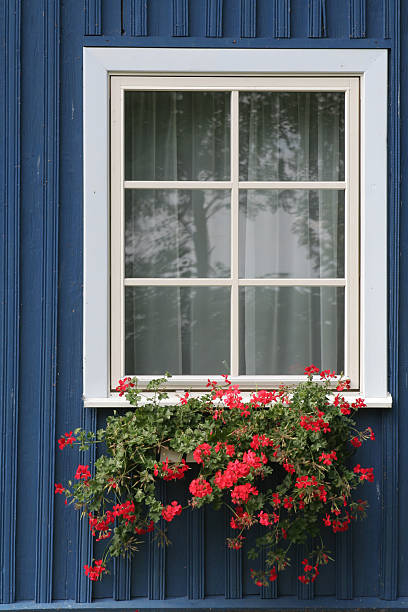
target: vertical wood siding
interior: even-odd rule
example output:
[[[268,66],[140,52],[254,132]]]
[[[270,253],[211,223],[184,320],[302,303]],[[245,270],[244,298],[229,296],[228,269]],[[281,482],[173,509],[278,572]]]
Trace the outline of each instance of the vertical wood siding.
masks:
[[[408,34],[400,38],[401,24],[408,21],[408,4],[395,0],[143,0],[64,2],[49,0],[23,3],[13,0],[2,4],[0,29],[5,43],[0,49],[4,78],[0,85],[3,135],[1,140],[3,200],[1,218],[1,310],[2,341],[0,355],[2,376],[0,435],[0,511],[2,536],[0,540],[0,609],[10,609],[12,602],[35,601],[42,605],[55,600],[74,609],[93,601],[99,609],[123,604],[123,609],[159,608],[179,598],[179,607],[216,607],[225,597],[245,607],[344,607],[382,607],[381,601],[408,597],[408,532],[405,528],[405,508],[408,497],[408,445],[398,443],[408,432],[408,329],[403,304],[408,302],[408,271],[407,154],[408,80],[400,77],[407,72]],[[53,493],[53,482],[67,479],[79,461],[74,453],[55,451],[55,434],[81,426],[95,430],[103,424],[109,411],[82,409],[82,48],[86,46],[106,46],[262,48],[363,48],[389,48],[389,290],[389,383],[395,403],[391,411],[372,410],[360,414],[361,425],[371,424],[377,434],[377,442],[358,451],[360,463],[375,466],[376,484],[365,489],[370,505],[368,520],[332,541],[338,564],[323,568],[321,580],[311,587],[296,581],[304,551],[270,589],[258,589],[249,578],[250,563],[261,567],[265,559],[249,563],[244,552],[225,551],[223,540],[230,530],[225,516],[210,509],[182,516],[169,532],[174,546],[159,549],[151,537],[132,562],[118,560],[104,582],[92,585],[84,575],[82,566],[101,553],[100,543],[95,545],[86,524]],[[89,452],[79,460],[85,464],[94,458]]]
[[[0,183],[2,185],[3,203],[0,219],[1,250],[0,261],[1,284],[0,289],[0,322],[1,328],[0,365],[1,376],[0,409],[0,558],[0,600],[7,604],[15,600],[16,513],[18,417],[19,393],[19,332],[20,270],[20,96],[21,4],[19,0],[11,1],[3,5],[0,24],[1,37],[4,42],[1,65],[3,77],[0,84],[0,113],[2,125]]]

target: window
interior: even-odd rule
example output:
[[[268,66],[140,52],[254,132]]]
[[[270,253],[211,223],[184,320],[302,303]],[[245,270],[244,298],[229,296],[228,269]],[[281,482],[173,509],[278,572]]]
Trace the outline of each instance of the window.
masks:
[[[202,387],[208,375],[228,371],[246,388],[299,379],[305,363],[312,361],[351,375],[354,392],[364,394],[370,406],[388,406],[386,355],[386,92],[387,62],[386,51],[284,50],[158,49],[84,49],[84,196],[85,200],[84,365],[85,405],[110,406],[120,402],[112,392],[119,376],[139,373],[144,381],[166,369],[173,371],[172,388]]]
[[[203,379],[225,372],[249,386],[256,384],[258,375],[273,385],[287,375],[300,376],[311,362],[350,375],[354,389],[358,387],[359,344],[358,339],[359,117],[359,78],[125,77],[111,77],[111,161],[112,171],[111,196],[111,356],[112,389],[123,375],[137,375],[141,380],[168,371],[177,376],[177,384],[191,384],[191,375]]]

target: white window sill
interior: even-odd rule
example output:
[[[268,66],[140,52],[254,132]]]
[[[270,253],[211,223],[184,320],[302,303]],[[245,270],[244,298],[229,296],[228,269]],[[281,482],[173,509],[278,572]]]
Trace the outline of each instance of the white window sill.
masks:
[[[115,393],[110,396],[103,398],[84,398],[84,408],[110,408],[133,409],[124,397],[119,397],[119,394]],[[363,398],[368,408],[392,408],[392,398],[389,393],[384,397],[372,397],[368,398],[359,393],[347,392],[341,394],[351,403],[358,398]],[[180,400],[184,393],[183,391],[172,391],[168,393],[168,398],[160,402],[161,405],[172,405],[179,404]],[[143,403],[147,403],[152,400],[153,394],[142,392]],[[241,394],[245,402],[248,401],[251,395],[248,391]],[[189,397],[197,397],[203,394],[202,392],[191,392]]]

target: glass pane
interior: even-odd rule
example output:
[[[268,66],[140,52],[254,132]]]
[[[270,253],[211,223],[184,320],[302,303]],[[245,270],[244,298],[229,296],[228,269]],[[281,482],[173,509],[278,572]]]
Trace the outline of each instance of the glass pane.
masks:
[[[241,92],[239,97],[240,109],[240,179],[246,181],[294,181],[307,180],[318,181],[344,180],[344,92]]]
[[[299,190],[240,190],[239,233],[239,273],[241,278],[344,278],[344,191],[326,190]]]
[[[167,371],[175,375],[205,375],[228,372],[230,360],[230,287],[125,287],[125,372],[129,375],[153,375],[162,374]]]
[[[172,92],[126,91],[125,96],[125,179],[130,180],[230,180],[230,94],[225,92]]]
[[[285,373],[292,375],[303,374],[305,366],[314,364],[323,369],[333,369],[338,373],[344,370],[344,288],[334,287],[240,287],[240,374],[253,375],[280,375]]]
[[[230,192],[226,190],[125,190],[125,277],[198,277],[202,278],[215,277],[228,277],[230,273]]]

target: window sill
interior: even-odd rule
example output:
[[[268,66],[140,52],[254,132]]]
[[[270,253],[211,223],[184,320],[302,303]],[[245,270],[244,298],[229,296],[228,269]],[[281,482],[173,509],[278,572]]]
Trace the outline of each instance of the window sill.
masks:
[[[117,408],[126,409],[131,409],[132,407],[124,397],[119,397],[119,394],[114,393],[108,397],[102,398],[84,398],[84,408],[108,408],[113,409]],[[386,408],[388,409],[392,407],[392,398],[389,393],[384,397],[363,397],[362,393],[344,392],[343,394],[347,401],[352,402],[358,398],[362,398],[366,401],[367,408]],[[171,391],[168,398],[159,402],[163,405],[174,405],[179,403],[184,391]],[[152,400],[153,393],[141,393],[145,404]],[[242,394],[244,401],[248,401],[250,397],[249,391]],[[191,392],[190,397],[200,396],[203,392]]]

